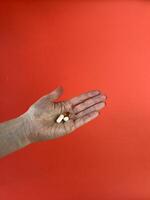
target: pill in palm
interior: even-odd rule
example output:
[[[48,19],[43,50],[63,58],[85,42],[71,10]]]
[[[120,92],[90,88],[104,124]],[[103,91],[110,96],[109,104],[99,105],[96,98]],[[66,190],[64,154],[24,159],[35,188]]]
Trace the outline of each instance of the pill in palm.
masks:
[[[56,122],[58,123],[62,123],[60,122],[64,119],[64,115],[62,114],[57,118]]]
[[[67,116],[66,115],[63,119],[65,122],[69,120],[69,117]]]

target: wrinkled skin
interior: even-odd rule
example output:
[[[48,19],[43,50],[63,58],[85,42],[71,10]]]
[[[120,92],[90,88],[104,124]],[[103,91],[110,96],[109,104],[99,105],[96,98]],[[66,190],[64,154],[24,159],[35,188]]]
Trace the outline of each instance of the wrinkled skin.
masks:
[[[55,100],[59,98],[63,92],[63,88],[62,87],[58,87],[49,94],[41,98],[36,102],[32,105],[26,113],[26,116],[29,122],[29,128],[30,130],[28,135],[27,136],[30,141],[31,142],[40,141],[50,139],[52,139],[63,136],[72,132],[76,129],[97,117],[99,113],[99,112],[105,105],[106,96],[102,94],[101,93],[101,92],[97,90],[93,90],[85,93],[78,96],[65,101],[55,102]],[[71,113],[70,114],[70,120],[66,122],[56,123],[56,119],[57,119],[59,115],[67,112]]]

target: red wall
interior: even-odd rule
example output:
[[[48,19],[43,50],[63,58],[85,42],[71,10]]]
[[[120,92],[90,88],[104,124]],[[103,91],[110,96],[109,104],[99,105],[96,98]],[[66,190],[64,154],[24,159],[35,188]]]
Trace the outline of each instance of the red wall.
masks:
[[[33,102],[59,85],[63,85],[65,90],[64,96],[60,99],[69,98],[91,89],[101,89],[108,97],[107,105],[100,117],[68,136],[56,140],[48,141],[31,145],[0,160],[0,200],[50,200],[101,200],[150,200],[150,105],[150,23],[150,2],[142,0],[136,1],[78,1],[29,1],[23,1],[0,1],[0,101],[0,120],[4,121],[22,114]]]

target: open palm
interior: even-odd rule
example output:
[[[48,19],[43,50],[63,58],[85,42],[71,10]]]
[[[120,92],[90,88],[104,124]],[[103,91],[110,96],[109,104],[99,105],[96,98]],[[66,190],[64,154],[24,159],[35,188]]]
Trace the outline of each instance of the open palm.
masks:
[[[90,121],[98,116],[99,112],[105,105],[106,96],[102,94],[97,90],[93,90],[82,94],[78,96],[65,101],[55,102],[55,100],[59,98],[63,92],[63,88],[62,87],[58,87],[49,94],[41,98],[31,106],[27,112],[27,114],[30,126],[30,133],[28,136],[29,140],[32,142],[50,139],[53,139],[70,133],[76,129]],[[70,120],[66,122],[62,123],[56,123],[56,120],[60,114],[66,113],[67,112],[71,113],[70,114]]]

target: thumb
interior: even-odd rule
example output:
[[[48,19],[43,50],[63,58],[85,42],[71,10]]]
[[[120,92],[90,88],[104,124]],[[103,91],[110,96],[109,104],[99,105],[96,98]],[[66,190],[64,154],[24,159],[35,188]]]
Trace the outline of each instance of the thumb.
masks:
[[[63,93],[63,87],[59,86],[58,87],[48,94],[47,97],[50,98],[48,99],[52,101],[58,99]]]

